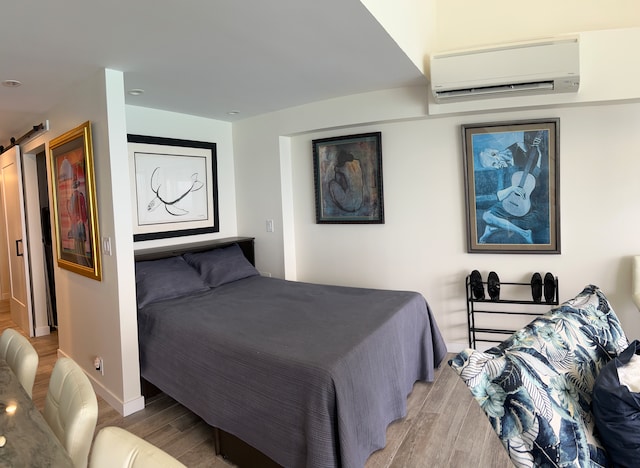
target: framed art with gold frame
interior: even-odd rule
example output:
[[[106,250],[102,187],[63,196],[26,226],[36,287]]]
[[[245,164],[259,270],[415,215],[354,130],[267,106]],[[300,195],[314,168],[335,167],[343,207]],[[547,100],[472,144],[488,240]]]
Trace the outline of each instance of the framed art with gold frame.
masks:
[[[51,182],[53,189],[54,218],[58,266],[95,280],[101,281],[101,264],[94,170],[91,131],[91,122],[87,122],[51,140],[49,144],[51,175]]]

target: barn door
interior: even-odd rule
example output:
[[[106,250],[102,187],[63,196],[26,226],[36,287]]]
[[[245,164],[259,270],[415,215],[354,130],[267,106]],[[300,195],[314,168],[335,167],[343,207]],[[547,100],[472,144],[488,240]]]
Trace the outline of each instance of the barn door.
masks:
[[[5,208],[4,213],[9,263],[10,285],[10,308],[12,320],[28,334],[33,337],[33,327],[31,317],[31,298],[28,251],[25,218],[23,186],[20,153],[20,148],[16,145],[0,155],[0,181],[2,185],[2,201]]]

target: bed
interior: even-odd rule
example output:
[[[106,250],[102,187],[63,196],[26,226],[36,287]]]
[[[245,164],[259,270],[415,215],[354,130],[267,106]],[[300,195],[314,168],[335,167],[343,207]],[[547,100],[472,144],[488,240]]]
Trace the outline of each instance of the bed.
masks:
[[[287,467],[363,467],[370,454],[384,446],[387,424],[406,415],[406,399],[416,381],[431,381],[447,350],[425,299],[419,293],[310,284],[260,276],[253,265],[253,238],[231,238],[164,251],[160,248],[136,253],[136,275],[141,376],[214,426],[248,444],[278,464]]]

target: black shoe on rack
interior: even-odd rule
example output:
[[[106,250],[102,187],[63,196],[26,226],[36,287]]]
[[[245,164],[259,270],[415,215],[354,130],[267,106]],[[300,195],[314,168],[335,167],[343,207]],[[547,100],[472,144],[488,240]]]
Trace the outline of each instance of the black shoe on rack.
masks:
[[[531,280],[532,296],[534,302],[540,303],[542,298],[542,278],[540,274],[536,272],[532,276]]]
[[[493,271],[491,271],[488,276],[488,291],[490,298],[494,301],[498,301],[500,296],[500,281],[498,275]]]
[[[556,286],[555,279],[554,275],[549,272],[545,274],[544,281],[544,292],[545,302],[549,304],[553,303],[555,299],[556,291]]]
[[[471,291],[474,299],[479,300],[484,299],[485,295],[484,288],[481,275],[478,270],[473,270],[470,275],[470,281]]]

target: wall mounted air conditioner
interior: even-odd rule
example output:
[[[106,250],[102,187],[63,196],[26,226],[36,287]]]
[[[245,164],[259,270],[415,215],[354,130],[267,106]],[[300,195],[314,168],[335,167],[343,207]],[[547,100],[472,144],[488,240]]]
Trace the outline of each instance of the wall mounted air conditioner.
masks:
[[[439,54],[435,54],[430,58],[431,87],[436,103],[455,102],[500,97],[569,92],[577,92],[580,84],[579,61],[579,43],[577,37],[505,45],[495,47]]]

